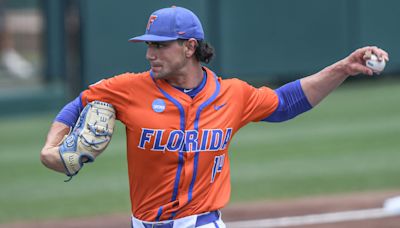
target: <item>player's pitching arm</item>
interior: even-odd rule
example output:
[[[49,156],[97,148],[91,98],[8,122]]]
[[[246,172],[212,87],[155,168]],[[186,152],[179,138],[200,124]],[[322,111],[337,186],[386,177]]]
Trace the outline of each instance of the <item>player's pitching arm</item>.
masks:
[[[378,66],[385,66],[384,65],[384,61],[388,61],[389,58],[387,53],[383,50],[376,47],[366,47],[358,49],[345,58],[325,68],[319,72],[314,74],[286,84],[275,90],[279,101],[278,106],[275,111],[262,121],[273,122],[281,122],[286,121],[311,109],[321,101],[336,88],[346,80],[349,76],[353,76],[362,73],[368,75],[373,75],[374,70],[366,66],[367,59],[370,63],[372,54],[376,55],[381,62],[374,62]],[[375,69],[374,68],[375,72],[381,73]],[[383,68],[381,67],[378,69],[383,70]]]
[[[313,107],[315,106],[324,98],[347,79],[350,76],[354,76],[360,74],[364,74],[372,76],[374,72],[369,68],[365,64],[366,60],[371,57],[371,53],[375,54],[379,59],[381,61],[388,61],[389,57],[387,52],[381,49],[374,46],[369,46],[358,49],[345,58],[325,68],[319,72],[310,76],[303,78],[300,80],[302,88],[308,100]]]

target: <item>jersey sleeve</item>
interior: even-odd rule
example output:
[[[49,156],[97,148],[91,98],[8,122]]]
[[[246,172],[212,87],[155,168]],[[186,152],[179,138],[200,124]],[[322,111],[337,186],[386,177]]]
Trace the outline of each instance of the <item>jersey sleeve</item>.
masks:
[[[242,107],[241,126],[242,126],[250,122],[257,122],[267,117],[276,110],[277,106],[278,108],[279,101],[278,97],[274,90],[267,87],[256,88],[242,81],[239,81],[242,93]]]
[[[123,112],[124,108],[122,108],[127,106],[129,102],[128,98],[134,96],[133,91],[126,85],[130,83],[129,82],[128,77],[131,75],[127,73],[128,74],[119,75],[108,79],[104,79],[96,83],[89,86],[89,88],[82,92],[81,97],[83,106],[86,106],[86,104],[95,100],[106,102],[113,105],[116,111],[116,117],[121,120],[123,116]]]

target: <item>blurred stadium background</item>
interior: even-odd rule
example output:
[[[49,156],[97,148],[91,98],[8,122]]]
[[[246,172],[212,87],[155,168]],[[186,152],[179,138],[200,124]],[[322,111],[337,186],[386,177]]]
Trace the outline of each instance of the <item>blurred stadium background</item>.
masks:
[[[91,83],[124,72],[141,72],[149,68],[145,59],[145,45],[128,43],[128,38],[144,32],[149,14],[156,9],[173,5],[184,6],[194,11],[201,18],[206,34],[206,38],[215,47],[217,55],[209,67],[223,77],[238,77],[255,85],[267,85],[274,88],[288,81],[311,74],[344,57],[357,48],[367,45],[376,45],[390,52],[390,60],[383,74],[374,78],[362,77],[349,80],[315,110],[292,121],[280,124],[253,124],[240,131],[231,146],[233,202],[253,201],[264,199],[289,198],[318,195],[391,190],[400,190],[400,155],[399,151],[400,115],[400,31],[398,27],[400,2],[393,0],[376,1],[368,0],[314,0],[292,1],[252,0],[248,1],[230,0],[133,1],[81,0],[2,0],[3,13],[0,19],[13,39],[15,51],[32,66],[34,71],[22,77],[15,76],[3,63],[0,67],[0,168],[0,224],[20,220],[49,219],[125,212],[129,212],[128,188],[125,159],[125,143],[123,126],[119,125],[109,150],[93,165],[88,165],[80,175],[67,185],[62,182],[63,176],[47,170],[40,164],[39,154],[49,127],[58,110],[67,102],[75,97]]]

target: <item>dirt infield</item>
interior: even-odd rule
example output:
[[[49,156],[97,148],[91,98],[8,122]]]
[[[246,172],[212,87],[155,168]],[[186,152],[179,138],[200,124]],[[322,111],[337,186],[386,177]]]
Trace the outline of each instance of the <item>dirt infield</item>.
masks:
[[[400,190],[393,191],[362,193],[332,196],[324,196],[296,199],[257,202],[232,204],[222,210],[224,222],[272,218],[294,216],[356,210],[382,207],[384,201],[388,198],[400,195]],[[55,227],[62,228],[123,228],[129,227],[129,214],[116,214],[105,216],[86,218],[50,221],[40,221],[20,222],[9,224],[1,224],[0,228],[51,228]],[[357,221],[301,226],[289,226],[295,228],[375,228],[396,228],[400,227],[400,216],[395,217]]]
[[[246,203],[230,205],[225,209],[223,211],[223,218],[225,222],[236,221],[261,219],[264,218],[275,218],[306,215],[357,210],[376,208],[382,207],[384,202],[387,198],[398,196],[400,195],[400,190],[395,191],[375,192],[330,196],[323,196],[307,198],[273,201],[267,201],[248,204]],[[333,223],[301,226],[289,226],[295,228],[396,228],[400,227],[400,216],[381,219],[371,219],[359,221]]]

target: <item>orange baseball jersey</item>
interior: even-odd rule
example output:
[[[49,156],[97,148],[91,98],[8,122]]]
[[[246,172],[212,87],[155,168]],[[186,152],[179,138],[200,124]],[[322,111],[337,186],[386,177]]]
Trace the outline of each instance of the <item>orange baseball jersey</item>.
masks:
[[[152,77],[150,71],[138,74],[128,73],[104,80],[91,86],[82,93],[83,106],[95,99],[113,104],[117,117],[126,127],[128,169],[132,215],[137,218],[146,221],[158,221],[179,218],[220,209],[226,205],[230,197],[230,169],[228,151],[230,142],[234,134],[243,126],[252,121],[259,121],[269,116],[278,107],[278,98],[274,91],[266,87],[255,88],[238,79],[221,79],[208,69],[204,67],[207,77],[205,86],[193,99],[183,92],[175,88],[162,79],[156,80]]]

